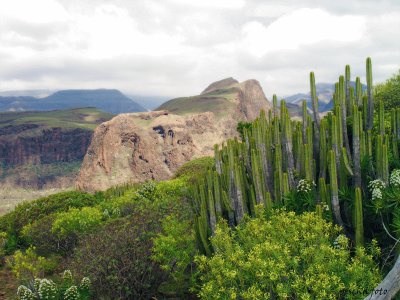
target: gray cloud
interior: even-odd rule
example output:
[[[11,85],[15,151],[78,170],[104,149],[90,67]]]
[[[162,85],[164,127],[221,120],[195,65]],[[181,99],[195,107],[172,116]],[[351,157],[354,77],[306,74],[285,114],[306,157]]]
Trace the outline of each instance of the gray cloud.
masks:
[[[297,92],[307,92],[309,71],[315,71],[317,82],[333,82],[343,73],[345,64],[351,64],[353,74],[364,78],[366,56],[372,56],[375,82],[383,81],[400,68],[400,2],[396,0],[378,2],[374,0],[358,1],[326,1],[306,0],[302,1],[222,0],[195,2],[172,0],[157,1],[121,0],[106,1],[98,0],[45,0],[57,2],[64,11],[62,19],[43,22],[10,14],[3,16],[0,31],[0,90],[27,89],[96,88],[118,88],[128,93],[171,97],[197,94],[212,81],[231,76],[241,80],[254,78],[260,81],[269,98],[274,92],[282,96]],[[353,16],[361,18],[365,23],[361,37],[354,40],[323,38],[315,42],[293,41],[292,50],[286,37],[276,37],[270,30],[277,20],[305,8],[317,8],[333,17]],[[248,40],[249,33],[244,30],[250,24],[259,24],[255,28],[260,28],[260,35]],[[259,48],[260,55],[255,55],[254,48]],[[265,32],[274,40],[266,40]],[[316,33],[311,30],[306,34],[311,36]],[[316,23],[315,31],[323,24]],[[346,29],[351,33],[355,28],[350,27]],[[109,27],[116,32],[106,32]],[[292,23],[293,28],[301,24]],[[257,44],[250,44],[255,39]],[[308,20],[297,20],[301,23]]]

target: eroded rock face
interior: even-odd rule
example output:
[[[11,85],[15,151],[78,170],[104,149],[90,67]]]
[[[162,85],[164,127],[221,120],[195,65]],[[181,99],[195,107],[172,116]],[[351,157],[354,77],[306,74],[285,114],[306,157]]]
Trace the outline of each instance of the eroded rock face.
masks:
[[[78,188],[89,191],[102,190],[114,185],[130,182],[139,182],[152,179],[159,180],[168,179],[179,166],[193,158],[212,154],[214,143],[220,143],[228,137],[234,134],[231,127],[224,130],[219,130],[220,123],[213,116],[212,112],[188,116],[171,115],[166,112],[150,112],[137,114],[126,114],[120,115],[98,126],[83,162],[77,183]]]
[[[142,113],[122,114],[98,126],[94,133],[91,144],[84,159],[76,185],[80,189],[93,192],[129,182],[141,182],[152,179],[163,180],[170,178],[176,169],[189,160],[202,156],[213,155],[213,146],[237,135],[236,128],[237,124],[240,120],[249,121],[257,117],[261,109],[268,111],[271,107],[257,81],[249,80],[239,84],[235,79],[229,79],[209,86],[211,93],[233,83],[237,92],[234,98],[229,100],[234,104],[225,115],[215,114],[211,111],[197,114],[171,114],[167,111],[158,111]]]

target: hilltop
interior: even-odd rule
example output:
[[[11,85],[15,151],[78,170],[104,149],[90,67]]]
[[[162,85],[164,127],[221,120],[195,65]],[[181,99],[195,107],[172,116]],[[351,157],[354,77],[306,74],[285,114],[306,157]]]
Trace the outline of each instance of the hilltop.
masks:
[[[248,80],[240,83],[232,78],[228,78],[212,83],[201,94],[189,97],[176,98],[166,102],[152,112],[124,114],[115,117],[96,128],[93,138],[83,162],[77,182],[78,188],[90,191],[100,190],[128,182],[141,182],[152,179],[159,180],[170,178],[177,168],[186,162],[194,158],[211,155],[213,151],[214,144],[220,144],[229,138],[237,136],[236,128],[238,121],[251,121],[259,115],[261,109],[267,111],[272,107],[257,80]]]

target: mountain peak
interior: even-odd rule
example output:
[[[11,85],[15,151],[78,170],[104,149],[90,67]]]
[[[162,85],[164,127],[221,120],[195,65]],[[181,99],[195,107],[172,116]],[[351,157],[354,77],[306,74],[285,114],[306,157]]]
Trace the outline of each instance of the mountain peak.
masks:
[[[202,95],[215,91],[219,89],[225,88],[235,84],[236,84],[240,83],[235,79],[231,77],[230,77],[212,83],[200,94]]]

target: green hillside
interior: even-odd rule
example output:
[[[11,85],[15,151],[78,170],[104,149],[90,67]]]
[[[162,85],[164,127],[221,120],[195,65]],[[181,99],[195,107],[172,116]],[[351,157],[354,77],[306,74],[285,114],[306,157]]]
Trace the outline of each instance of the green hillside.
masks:
[[[43,127],[54,127],[71,129],[76,128],[94,130],[98,124],[110,119],[114,115],[99,110],[95,108],[81,108],[77,109],[47,111],[21,112],[8,112],[0,113],[0,129],[9,126],[15,126],[27,124],[34,124]]]
[[[222,115],[231,109],[234,109],[235,105],[236,105],[235,100],[237,96],[240,91],[238,85],[232,86],[216,90],[209,93],[196,96],[188,97],[183,97],[170,100],[158,107],[156,110],[167,110],[171,112],[171,113],[180,114],[201,113],[209,111],[213,112],[217,115]]]

